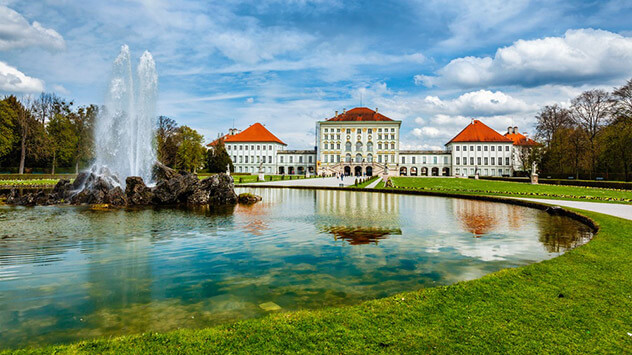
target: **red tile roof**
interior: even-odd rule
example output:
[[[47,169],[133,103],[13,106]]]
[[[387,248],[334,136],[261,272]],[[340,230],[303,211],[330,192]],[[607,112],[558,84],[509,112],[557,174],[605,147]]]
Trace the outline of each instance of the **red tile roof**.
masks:
[[[514,145],[521,146],[535,146],[539,145],[537,142],[529,138],[518,132],[519,133],[505,133],[505,135],[504,136],[512,140]]]
[[[393,121],[393,120],[377,112],[365,107],[357,107],[331,118],[327,119],[327,121]]]
[[[447,144],[455,142],[512,142],[512,140],[500,134],[480,121],[478,120],[473,120],[471,124],[467,125],[464,129],[451,140]]]
[[[283,142],[268,130],[260,123],[255,123],[243,131],[239,133],[232,135],[227,135],[223,137],[225,143],[250,142],[273,142],[282,144],[287,145]],[[209,144],[210,145],[214,145],[215,141]]]
[[[208,146],[207,147],[215,146],[220,140],[224,140],[225,142],[225,140],[228,135],[229,134],[227,134],[223,136],[218,138],[210,143],[206,145]]]

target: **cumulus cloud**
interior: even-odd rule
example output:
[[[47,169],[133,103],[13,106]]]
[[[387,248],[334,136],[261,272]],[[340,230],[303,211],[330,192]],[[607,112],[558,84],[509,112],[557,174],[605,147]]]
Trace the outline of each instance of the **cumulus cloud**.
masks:
[[[0,61],[0,91],[11,93],[17,92],[21,93],[38,92],[44,91],[44,82],[39,79],[27,76],[16,68]]]
[[[423,100],[427,110],[435,112],[451,113],[464,115],[487,116],[527,111],[536,108],[532,105],[530,105],[520,99],[515,98],[500,91],[479,90],[462,94],[458,98],[451,100],[442,100],[436,96],[428,96]]]
[[[6,50],[36,46],[42,47],[51,50],[60,50],[65,48],[65,42],[63,38],[59,33],[52,29],[46,28],[36,21],[31,24],[19,13],[5,6],[0,5],[0,50]]]
[[[498,49],[493,57],[462,57],[453,60],[433,76],[421,75],[415,76],[415,82],[430,87],[434,86],[445,87],[460,87],[464,88],[497,85],[510,85],[530,87],[546,84],[557,84],[578,85],[589,82],[606,81],[629,77],[632,73],[632,38],[607,31],[590,29],[567,30],[563,37],[549,37],[533,40],[518,40],[510,46]]]

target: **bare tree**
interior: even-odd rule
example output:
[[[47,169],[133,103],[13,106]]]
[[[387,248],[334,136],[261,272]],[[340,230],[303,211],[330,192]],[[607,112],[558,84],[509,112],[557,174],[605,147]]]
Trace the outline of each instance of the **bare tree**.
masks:
[[[613,112],[615,116],[624,116],[632,119],[632,79],[629,79],[622,87],[616,88],[613,92]]]
[[[596,138],[600,131],[606,124],[611,112],[611,96],[608,92],[601,90],[590,90],[584,92],[572,100],[571,111],[571,116],[574,123],[584,131],[590,143],[590,160],[591,164],[590,168],[591,178],[594,176],[596,164]]]
[[[537,137],[545,141],[546,145],[550,145],[556,132],[563,128],[567,128],[572,125],[572,121],[570,111],[556,104],[551,106],[545,106],[536,116],[537,121],[536,132]]]

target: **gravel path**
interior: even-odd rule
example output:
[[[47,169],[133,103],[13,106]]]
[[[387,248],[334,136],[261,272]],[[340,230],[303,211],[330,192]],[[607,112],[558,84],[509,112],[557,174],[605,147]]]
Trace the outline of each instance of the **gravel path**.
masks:
[[[266,182],[250,183],[242,185],[235,185],[238,186],[251,186],[255,187],[276,186],[289,186],[312,187],[320,187],[324,186],[329,187],[338,187],[341,183],[345,186],[354,185],[356,177],[349,176],[344,178],[344,181],[335,177],[317,178],[304,179],[292,180],[270,181]]]

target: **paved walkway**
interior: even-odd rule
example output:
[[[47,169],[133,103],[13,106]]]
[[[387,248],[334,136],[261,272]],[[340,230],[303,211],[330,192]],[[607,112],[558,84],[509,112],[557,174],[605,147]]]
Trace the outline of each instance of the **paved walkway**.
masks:
[[[515,198],[518,199],[530,201],[564,207],[570,207],[605,214],[630,220],[632,220],[632,205],[608,203],[573,201],[529,198]]]
[[[346,176],[342,182],[341,179],[333,177],[290,180],[272,181],[252,183],[245,184],[243,185],[256,186],[285,186],[308,187],[338,187],[341,183],[345,186],[354,185],[356,177],[350,176]]]

